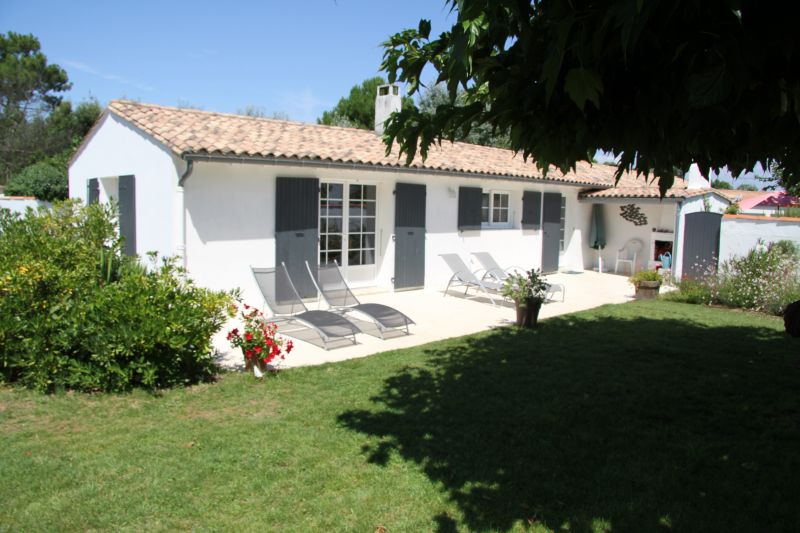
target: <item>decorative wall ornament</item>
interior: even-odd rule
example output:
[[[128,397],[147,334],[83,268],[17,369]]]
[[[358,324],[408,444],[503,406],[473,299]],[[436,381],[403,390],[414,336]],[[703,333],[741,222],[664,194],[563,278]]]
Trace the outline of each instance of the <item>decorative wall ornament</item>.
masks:
[[[648,224],[648,220],[646,216],[636,204],[628,204],[620,207],[620,216],[624,219],[632,223],[637,226],[643,226]]]

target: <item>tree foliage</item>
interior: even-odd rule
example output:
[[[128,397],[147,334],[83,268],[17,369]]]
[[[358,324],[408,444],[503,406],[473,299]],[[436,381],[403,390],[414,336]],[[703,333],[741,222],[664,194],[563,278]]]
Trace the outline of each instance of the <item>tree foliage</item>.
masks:
[[[727,164],[734,175],[752,168],[756,161],[771,161],[794,176],[800,175],[800,58],[795,24],[798,7],[792,2],[661,0],[448,0],[458,17],[453,27],[432,39],[430,21],[422,20],[417,28],[403,30],[386,41],[382,67],[391,81],[407,81],[411,95],[419,89],[424,68],[433,68],[437,73],[436,83],[446,83],[450,103],[438,106],[435,115],[406,107],[386,124],[386,139],[389,150],[396,141],[409,161],[419,151],[424,158],[431,143],[461,136],[475,124],[487,124],[510,135],[510,147],[533,159],[544,173],[553,165],[566,172],[599,150],[619,154],[618,175],[627,169],[657,175],[662,193],[674,182],[674,168],[686,169],[696,161],[704,175]],[[459,89],[467,95],[459,101]]]
[[[333,109],[323,112],[322,116],[316,121],[321,124],[372,130],[374,128],[375,112],[375,100],[378,86],[386,84],[386,80],[381,77],[372,77],[359,84],[352,87],[348,96],[341,98]],[[404,96],[402,105],[404,109],[413,106],[413,99]]]
[[[60,94],[70,88],[66,72],[58,66],[48,64],[46,56],[41,52],[38,39],[31,35],[22,35],[10,32],[0,35],[0,183],[4,183],[13,175],[30,165],[44,160],[62,171],[66,180],[66,163],[74,149],[100,115],[101,107],[95,99],[84,102],[75,107],[68,101],[63,101]]]
[[[112,207],[98,204],[85,207],[78,201],[57,202],[52,209],[29,210],[23,215],[0,209],[0,382],[14,382],[47,392],[65,388],[87,391],[119,391],[139,387],[151,389],[187,385],[211,378],[216,369],[211,338],[225,321],[232,294],[198,288],[170,258],[146,268],[136,259],[122,256],[117,216]]]
[[[732,190],[733,186],[730,182],[717,178],[712,181],[711,186],[716,189]]]
[[[508,148],[510,142],[507,134],[495,131],[491,125],[483,123],[471,123],[469,131],[457,133],[453,140],[486,146]],[[451,103],[445,84],[436,84],[424,88],[420,91],[417,105],[420,113],[431,115],[436,113],[438,106],[446,106]],[[462,89],[457,92],[456,101],[463,104],[466,98],[466,92]]]
[[[68,195],[68,180],[65,172],[46,162],[37,162],[27,167],[9,179],[5,189],[5,194],[9,196],[33,196],[41,200],[50,201],[66,199]]]
[[[764,190],[775,190],[782,187],[787,193],[793,196],[800,196],[800,180],[794,175],[783,169],[775,161],[769,167],[768,175],[755,177],[760,181],[765,183]]]
[[[290,121],[290,116],[285,111],[275,111],[270,113],[263,107],[251,104],[249,104],[242,108],[237,109],[236,114],[237,114],[254,118],[270,118],[276,120]]]

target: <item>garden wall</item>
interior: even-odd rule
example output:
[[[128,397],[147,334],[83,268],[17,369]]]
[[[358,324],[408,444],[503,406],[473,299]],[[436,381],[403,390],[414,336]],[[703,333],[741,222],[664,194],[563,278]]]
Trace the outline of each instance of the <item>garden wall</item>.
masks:
[[[39,200],[33,197],[18,197],[12,196],[8,197],[4,196],[0,196],[0,209],[8,209],[13,212],[24,214],[28,207],[35,209],[39,207],[51,207],[50,203],[45,201]]]
[[[760,240],[767,243],[783,240],[793,241],[800,246],[800,218],[769,217],[752,215],[725,215],[721,222],[719,260],[724,261],[734,257],[746,255],[748,251],[754,248]]]

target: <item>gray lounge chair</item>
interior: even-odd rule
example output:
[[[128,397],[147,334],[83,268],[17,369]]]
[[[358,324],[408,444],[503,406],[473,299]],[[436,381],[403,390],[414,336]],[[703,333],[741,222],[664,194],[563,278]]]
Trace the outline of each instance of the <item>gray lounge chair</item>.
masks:
[[[361,303],[349,288],[336,261],[331,264],[318,266],[314,270],[306,260],[306,266],[319,292],[325,301],[332,309],[342,313],[353,312],[358,312],[372,320],[378,328],[380,336],[383,340],[385,332],[394,330],[405,329],[406,334],[409,334],[409,324],[416,324],[409,317],[394,308],[379,303]]]
[[[490,278],[497,282],[503,283],[507,279],[510,272],[523,272],[527,271],[523,267],[513,266],[503,269],[496,261],[490,253],[486,252],[473,252],[472,254],[478,261],[484,272],[482,279]]]
[[[465,286],[465,296],[470,288],[482,291],[489,299],[493,305],[496,305],[495,299],[492,297],[492,293],[498,293],[502,287],[502,283],[490,280],[480,280],[475,273],[471,271],[458,254],[439,254],[447,264],[453,273],[445,290],[445,297],[451,285],[460,286]]]
[[[284,263],[275,268],[250,268],[264,299],[266,305],[273,315],[273,320],[277,323],[299,323],[315,331],[323,341],[324,347],[327,351],[329,342],[334,340],[352,338],[352,343],[356,344],[355,334],[361,332],[357,326],[339,314],[328,311],[316,310],[308,310],[297,292]],[[288,335],[291,332],[282,332]]]
[[[490,278],[499,283],[504,283],[511,272],[523,273],[528,270],[514,265],[503,270],[490,253],[486,252],[473,252],[472,254],[477,259],[485,273],[483,279]],[[547,283],[546,295],[546,299],[552,301],[555,294],[560,292],[562,295],[562,302],[565,301],[565,289],[564,285],[555,283]]]

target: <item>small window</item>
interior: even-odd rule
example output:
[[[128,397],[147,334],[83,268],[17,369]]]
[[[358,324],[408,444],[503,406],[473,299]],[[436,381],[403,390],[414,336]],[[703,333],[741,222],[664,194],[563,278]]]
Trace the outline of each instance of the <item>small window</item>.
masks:
[[[504,192],[487,191],[482,194],[481,215],[482,227],[510,227],[510,223],[511,219],[509,207],[509,194]]]
[[[560,221],[559,240],[560,251],[565,251],[565,231],[566,223],[565,225],[566,217],[566,196],[561,195],[561,199],[560,216]]]

